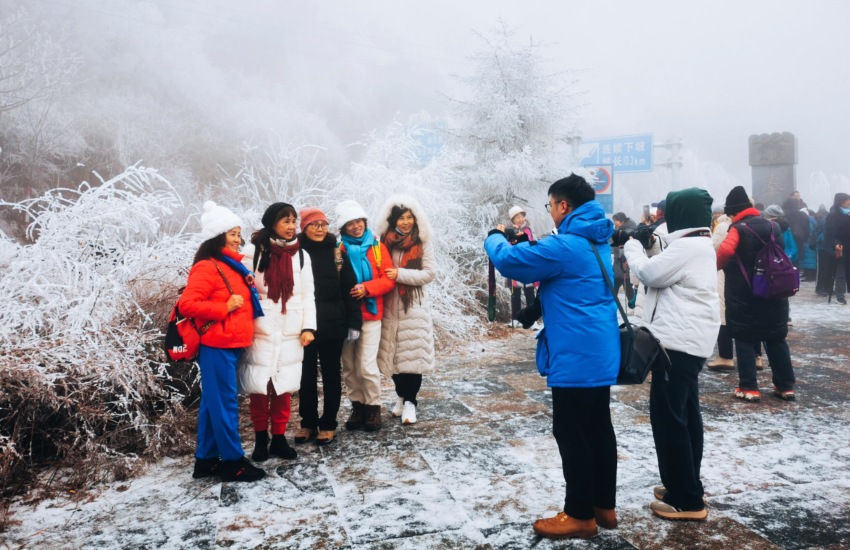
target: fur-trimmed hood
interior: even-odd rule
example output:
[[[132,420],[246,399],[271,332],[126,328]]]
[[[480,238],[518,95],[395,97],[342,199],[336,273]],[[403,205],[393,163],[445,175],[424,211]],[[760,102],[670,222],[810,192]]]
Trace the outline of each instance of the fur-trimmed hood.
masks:
[[[379,235],[384,235],[389,228],[388,219],[393,207],[397,205],[410,209],[416,220],[418,226],[420,239],[424,243],[429,241],[432,234],[432,232],[429,220],[424,210],[416,199],[410,195],[404,194],[397,194],[391,196],[382,206],[376,219],[377,223],[377,228]]]

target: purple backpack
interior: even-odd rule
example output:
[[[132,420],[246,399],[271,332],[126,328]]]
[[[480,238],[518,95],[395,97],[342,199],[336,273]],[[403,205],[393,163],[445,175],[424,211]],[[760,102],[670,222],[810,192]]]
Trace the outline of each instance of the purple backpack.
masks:
[[[800,287],[800,278],[799,273],[783,249],[775,240],[773,225],[772,221],[770,225],[771,230],[770,241],[766,242],[759,237],[757,233],[745,224],[740,224],[740,227],[744,227],[760,241],[763,246],[756,254],[754,264],[754,273],[752,283],[739,257],[736,255],[739,266],[744,277],[751,289],[754,296],[764,299],[779,299],[791,297],[797,293]]]

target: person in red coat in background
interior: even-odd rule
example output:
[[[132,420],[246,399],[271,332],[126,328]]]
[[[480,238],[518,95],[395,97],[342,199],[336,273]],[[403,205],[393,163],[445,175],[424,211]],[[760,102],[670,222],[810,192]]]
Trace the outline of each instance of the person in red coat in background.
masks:
[[[251,464],[244,454],[238,430],[238,414],[236,373],[239,359],[244,349],[252,344],[254,333],[254,317],[263,314],[258,302],[252,295],[254,277],[241,264],[242,255],[238,252],[242,243],[240,219],[228,209],[209,201],[205,204],[201,220],[203,242],[196,253],[186,286],[178,303],[179,310],[185,317],[193,319],[202,334],[198,360],[201,376],[202,393],[198,418],[198,433],[193,478],[218,476],[224,481],[255,481],[265,477],[265,472]]]
[[[342,356],[343,378],[352,406],[352,412],[345,424],[347,430],[377,431],[381,426],[381,392],[380,373],[377,360],[381,335],[381,322],[383,315],[383,296],[395,287],[395,281],[388,279],[385,269],[394,267],[388,248],[376,238],[367,225],[367,216],[361,205],[350,199],[338,204],[335,209],[337,225],[340,229],[342,243],[341,248],[347,255],[354,270],[357,283],[350,291],[350,295],[361,301],[362,323],[361,333],[351,335],[343,347]]]

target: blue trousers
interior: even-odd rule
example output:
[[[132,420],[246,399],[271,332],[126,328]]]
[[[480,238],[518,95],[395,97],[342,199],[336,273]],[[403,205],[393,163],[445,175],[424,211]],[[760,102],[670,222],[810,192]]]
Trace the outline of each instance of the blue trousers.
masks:
[[[239,359],[243,351],[242,348],[231,349],[217,348],[201,345],[198,362],[200,367],[202,391],[198,419],[198,429],[196,459],[212,459],[219,458],[223,461],[235,461],[241,459],[244,455],[238,430],[238,413],[236,373]]]

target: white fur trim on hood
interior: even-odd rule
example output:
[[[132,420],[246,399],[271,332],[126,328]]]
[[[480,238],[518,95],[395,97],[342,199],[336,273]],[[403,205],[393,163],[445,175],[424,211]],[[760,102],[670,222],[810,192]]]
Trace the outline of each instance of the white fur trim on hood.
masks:
[[[388,229],[388,219],[393,206],[402,206],[410,210],[415,219],[419,229],[419,236],[423,243],[427,242],[431,239],[432,232],[429,220],[424,210],[418,201],[413,196],[404,194],[397,194],[390,197],[384,204],[379,212],[377,229],[379,235],[384,235]]]
[[[200,217],[201,227],[200,237],[205,241],[227,232],[236,227],[241,227],[242,223],[241,219],[231,211],[225,207],[217,205],[214,201],[208,201],[203,204],[204,211]]]

